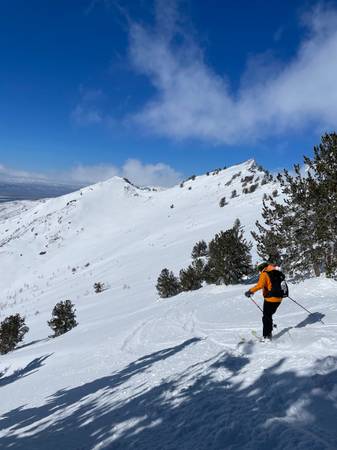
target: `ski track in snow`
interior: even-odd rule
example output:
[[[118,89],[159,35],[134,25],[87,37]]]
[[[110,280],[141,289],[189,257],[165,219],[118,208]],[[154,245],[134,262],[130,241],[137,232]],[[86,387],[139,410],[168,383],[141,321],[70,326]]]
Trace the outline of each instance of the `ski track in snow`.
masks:
[[[210,240],[217,231],[230,227],[238,215],[246,229],[247,237],[259,216],[263,194],[272,192],[277,186],[273,183],[261,186],[252,194],[242,196],[240,178],[251,174],[251,161],[213,175],[198,177],[183,186],[157,192],[138,189],[117,178],[56,199],[38,202],[19,202],[0,206],[1,257],[2,266],[0,310],[1,318],[16,312],[25,314],[30,331],[22,345],[12,353],[0,357],[0,448],[18,450],[132,449],[143,450],[222,450],[249,449],[254,450],[337,449],[337,324],[336,281],[319,278],[291,286],[291,294],[314,313],[310,316],[286,298],[275,316],[277,326],[272,343],[260,343],[251,332],[261,333],[261,313],[243,294],[248,286],[206,286],[198,291],[183,293],[173,298],[158,300],[155,290],[157,276],[164,266],[176,272],[190,263],[190,254],[193,244],[200,239]],[[55,302],[69,297],[76,305],[79,326],[57,339],[48,338],[50,331],[46,324]],[[108,288],[100,294],[93,293],[93,282],[103,281]],[[230,204],[219,209],[219,201],[225,195]],[[240,198],[230,199],[232,189],[237,189]],[[237,172],[242,172],[229,186],[225,185]]]

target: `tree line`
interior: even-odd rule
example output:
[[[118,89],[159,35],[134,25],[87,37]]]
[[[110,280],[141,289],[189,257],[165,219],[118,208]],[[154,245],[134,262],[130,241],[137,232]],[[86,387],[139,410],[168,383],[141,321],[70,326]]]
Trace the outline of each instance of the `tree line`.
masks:
[[[322,136],[320,144],[314,147],[313,157],[304,156],[304,171],[299,165],[295,165],[293,173],[285,170],[277,176],[281,185],[284,201],[269,197],[263,201],[262,222],[256,221],[257,231],[252,233],[253,237],[256,241],[258,253],[263,259],[272,261],[281,265],[284,271],[293,278],[301,279],[312,276],[319,276],[324,273],[328,277],[337,277],[337,133],[330,133]]]

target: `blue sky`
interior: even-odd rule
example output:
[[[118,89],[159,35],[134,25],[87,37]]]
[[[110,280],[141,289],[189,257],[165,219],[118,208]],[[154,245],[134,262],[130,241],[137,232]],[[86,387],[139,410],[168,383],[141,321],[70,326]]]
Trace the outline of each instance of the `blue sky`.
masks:
[[[302,161],[302,154],[309,154],[323,132],[333,130],[337,119],[337,2],[321,3],[308,1],[188,0],[175,1],[127,0],[60,0],[56,2],[41,0],[13,0],[3,2],[0,23],[1,68],[0,75],[0,176],[46,177],[72,182],[92,182],[114,175],[125,175],[142,184],[172,184],[182,177],[253,158],[272,171]]]

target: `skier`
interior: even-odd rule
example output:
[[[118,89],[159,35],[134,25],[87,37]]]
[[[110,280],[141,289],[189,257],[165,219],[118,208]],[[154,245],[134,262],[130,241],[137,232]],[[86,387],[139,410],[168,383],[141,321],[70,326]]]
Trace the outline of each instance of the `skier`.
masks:
[[[256,292],[262,289],[263,291],[264,302],[263,307],[263,316],[262,320],[263,324],[263,337],[272,340],[273,321],[272,317],[278,308],[285,294],[282,287],[282,283],[285,279],[284,274],[280,271],[276,265],[265,262],[257,266],[260,273],[259,279],[257,284],[246,292],[245,291],[245,296],[249,298]]]

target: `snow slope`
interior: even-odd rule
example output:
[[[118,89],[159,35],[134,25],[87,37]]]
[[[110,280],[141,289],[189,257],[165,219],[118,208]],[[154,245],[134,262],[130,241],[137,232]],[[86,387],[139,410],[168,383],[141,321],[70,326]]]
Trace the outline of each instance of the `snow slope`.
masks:
[[[273,182],[260,186],[264,174],[250,161],[215,174],[204,175],[167,190],[139,189],[122,179],[115,178],[66,196],[45,201],[10,204],[0,211],[1,318],[16,312],[24,314],[30,330],[22,346],[12,353],[0,357],[0,448],[23,449],[195,449],[337,449],[337,323],[336,282],[322,278],[291,286],[291,294],[314,313],[310,316],[286,299],[277,313],[278,328],[273,343],[262,344],[252,336],[251,329],[260,330],[260,312],[243,294],[247,286],[209,286],[165,300],[158,299],[155,286],[159,271],[165,267],[177,271],[189,264],[192,245],[200,239],[210,240],[216,232],[230,227],[238,216],[249,234],[260,215],[263,195],[271,193],[278,185]],[[49,339],[50,330],[46,323],[56,302],[68,298],[76,304],[79,326],[57,339]],[[260,185],[252,194],[242,194],[241,178],[253,175]],[[93,293],[93,283],[102,281],[110,288],[100,294]],[[219,202],[224,195],[229,204],[220,209]],[[229,199],[234,188],[240,197]]]

